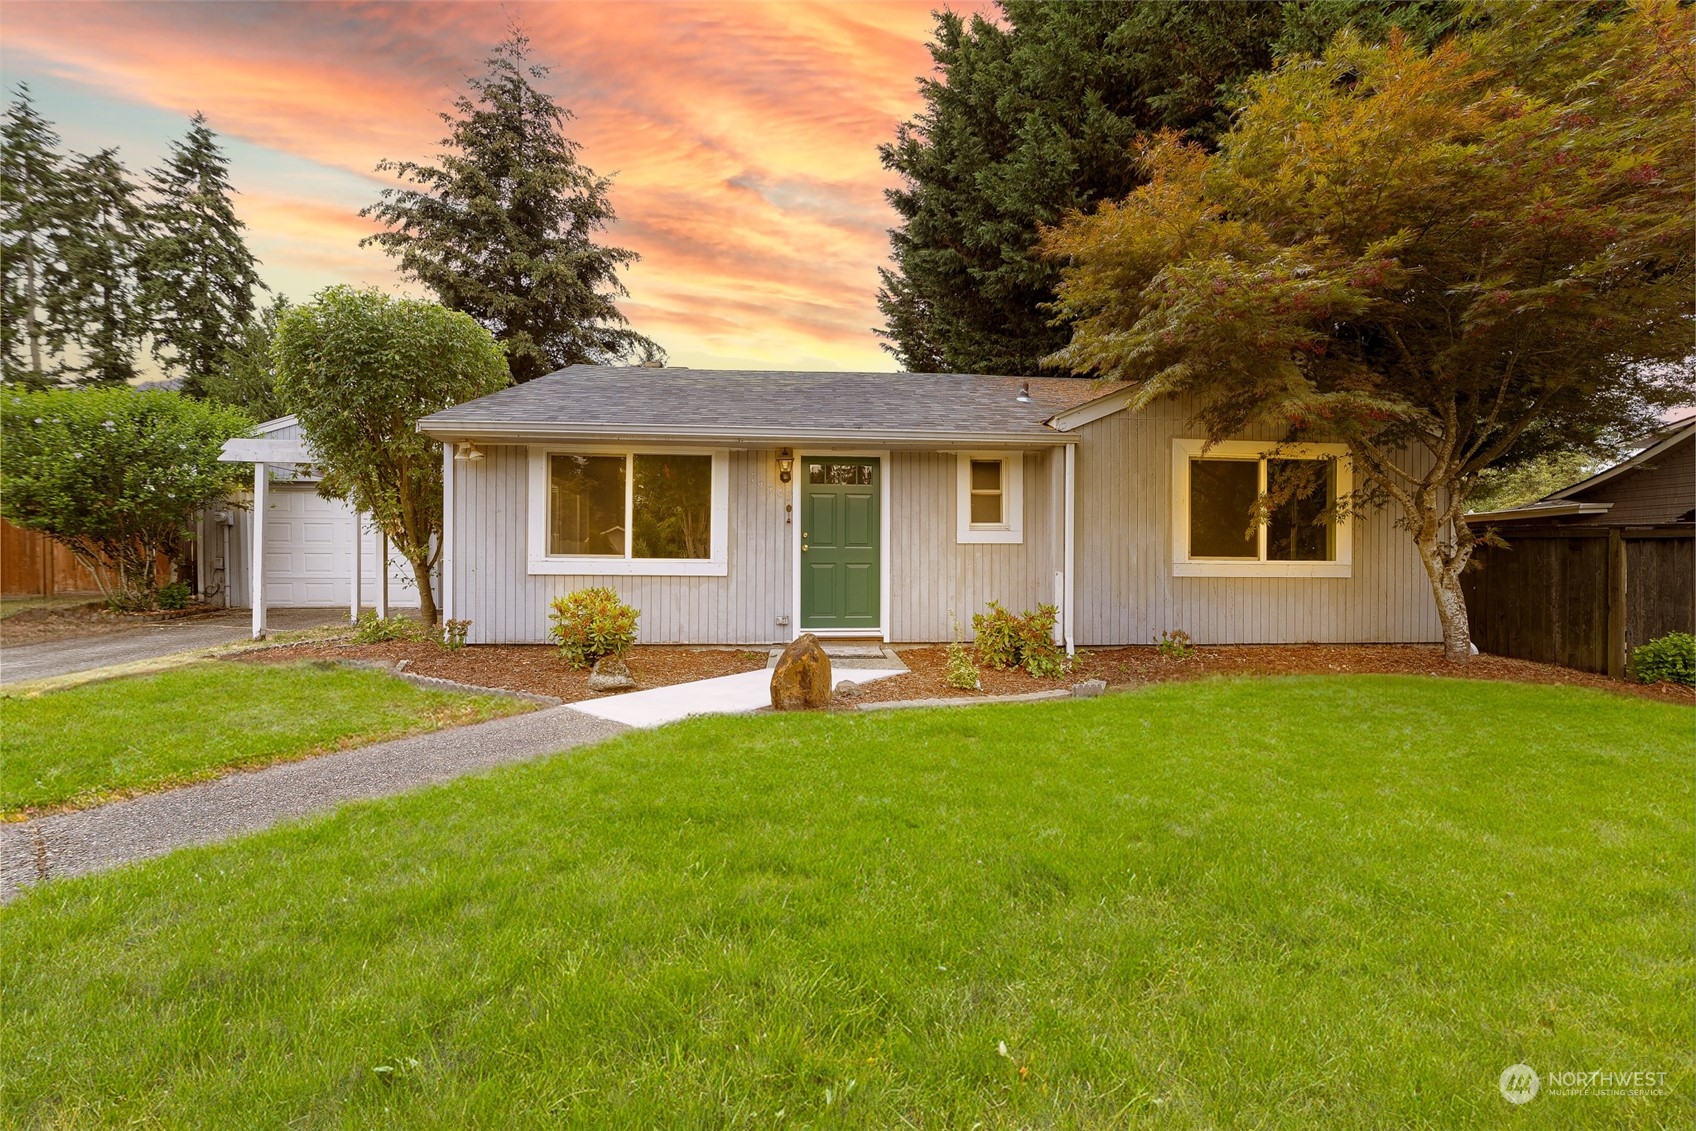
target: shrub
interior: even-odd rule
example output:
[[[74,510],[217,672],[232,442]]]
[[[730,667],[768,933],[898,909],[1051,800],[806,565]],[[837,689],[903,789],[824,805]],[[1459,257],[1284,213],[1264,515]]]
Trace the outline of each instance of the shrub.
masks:
[[[356,624],[353,639],[355,643],[370,644],[423,639],[426,634],[425,627],[418,622],[404,617],[379,618],[373,609],[362,612]]]
[[[1696,687],[1696,636],[1675,631],[1634,649],[1631,656],[1631,670],[1633,677],[1644,684],[1664,681]]]
[[[192,590],[186,582],[178,581],[164,586],[159,589],[157,595],[157,601],[160,608],[167,610],[181,610],[187,606],[192,596]]]
[[[634,644],[639,611],[621,601],[616,591],[605,587],[590,587],[573,592],[552,602],[550,637],[558,643],[561,656],[574,668],[590,667],[604,657],[622,655]]]
[[[1157,653],[1164,658],[1182,661],[1187,658],[1195,651],[1191,637],[1182,630],[1165,630],[1156,642]]]
[[[252,424],[242,413],[165,391],[113,388],[94,390],[6,391],[0,398],[0,440],[6,489],[0,495],[0,514],[18,526],[39,531],[68,548],[77,561],[91,570],[113,607],[151,610],[158,601],[158,559],[175,562],[193,530],[197,512],[251,477],[249,466],[219,462],[223,441],[248,431]]]
[[[1023,669],[1033,676],[1050,679],[1065,673],[1068,666],[1065,656],[1052,637],[1058,609],[1053,605],[1039,605],[1036,612],[1011,613],[996,601],[989,601],[987,613],[974,614],[972,621],[978,655],[984,663],[997,670]]]
[[[965,690],[981,690],[981,682],[977,667],[972,661],[967,650],[959,640],[955,640],[947,647],[947,661],[945,681],[948,686]]]
[[[450,619],[444,622],[442,644],[444,648],[450,651],[457,651],[465,646],[469,629],[472,623],[470,620]]]

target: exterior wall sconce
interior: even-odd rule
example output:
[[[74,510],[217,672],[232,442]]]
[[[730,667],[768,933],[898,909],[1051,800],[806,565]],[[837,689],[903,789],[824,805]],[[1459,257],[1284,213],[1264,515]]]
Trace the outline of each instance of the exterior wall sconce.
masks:
[[[790,449],[784,448],[779,451],[777,459],[780,483],[789,483],[792,479],[793,457]]]
[[[485,457],[483,451],[472,441],[462,441],[457,445],[454,458],[456,462],[473,462],[482,461]]]

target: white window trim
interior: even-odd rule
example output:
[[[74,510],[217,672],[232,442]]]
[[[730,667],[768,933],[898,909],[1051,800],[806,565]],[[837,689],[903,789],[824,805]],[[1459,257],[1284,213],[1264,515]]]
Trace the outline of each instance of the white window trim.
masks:
[[[957,452],[957,544],[1021,544],[1023,540],[1023,451],[1000,451]],[[970,521],[971,483],[970,470],[973,460],[1001,462],[1003,469],[1003,522],[996,524],[975,524]]]
[[[728,450],[657,445],[635,447],[627,445],[559,444],[528,447],[528,573],[534,575],[605,576],[726,576],[728,572]],[[595,555],[548,555],[548,457],[553,454],[620,455],[626,457],[626,508],[628,517],[633,489],[631,456],[638,455],[710,455],[712,459],[710,559],[643,559]],[[627,538],[627,556],[633,548],[633,539]]]
[[[1172,574],[1178,577],[1292,577],[1343,578],[1352,577],[1352,516],[1347,509],[1335,520],[1335,561],[1190,560],[1188,541],[1190,521],[1190,462],[1192,458],[1261,460],[1260,491],[1265,493],[1265,459],[1335,459],[1336,497],[1344,500],[1352,491],[1352,465],[1346,445],[1332,444],[1280,445],[1263,441],[1220,441],[1209,446],[1204,440],[1179,438],[1173,440]],[[1266,552],[1266,525],[1261,523],[1258,533],[1259,552],[1263,560]]]

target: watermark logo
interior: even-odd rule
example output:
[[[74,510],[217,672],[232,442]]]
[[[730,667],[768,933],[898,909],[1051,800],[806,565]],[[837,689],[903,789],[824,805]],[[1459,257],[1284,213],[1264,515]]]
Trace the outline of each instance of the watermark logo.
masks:
[[[1504,1069],[1499,1080],[1499,1090],[1504,1099],[1516,1105],[1528,1102],[1537,1095],[1540,1085],[1538,1074],[1526,1064],[1516,1064]]]

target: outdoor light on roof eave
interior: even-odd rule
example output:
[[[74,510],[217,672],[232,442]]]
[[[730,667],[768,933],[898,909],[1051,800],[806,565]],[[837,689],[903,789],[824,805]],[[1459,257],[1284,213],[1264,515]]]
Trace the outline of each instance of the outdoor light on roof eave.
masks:
[[[484,460],[484,452],[472,441],[462,441],[456,447],[455,460],[459,462],[475,462]]]

